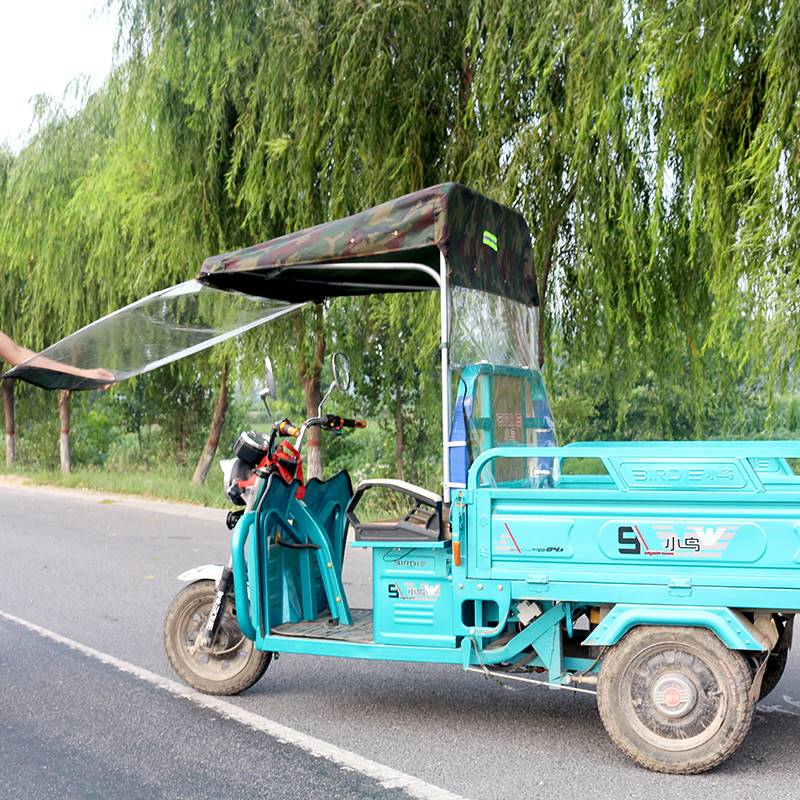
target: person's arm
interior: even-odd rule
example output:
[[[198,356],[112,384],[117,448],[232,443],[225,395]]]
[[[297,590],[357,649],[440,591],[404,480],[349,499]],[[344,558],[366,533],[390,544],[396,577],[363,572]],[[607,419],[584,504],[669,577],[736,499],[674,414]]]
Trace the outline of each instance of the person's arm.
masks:
[[[31,357],[36,353],[20,346],[5,334],[0,331],[0,359],[4,360],[14,366]]]
[[[32,351],[19,345],[4,333],[0,332],[0,358],[15,366],[32,359],[27,365],[41,368],[96,380],[107,380],[112,383],[115,379],[113,374],[107,370],[101,368],[95,369],[83,369],[64,364],[42,356],[38,356]]]

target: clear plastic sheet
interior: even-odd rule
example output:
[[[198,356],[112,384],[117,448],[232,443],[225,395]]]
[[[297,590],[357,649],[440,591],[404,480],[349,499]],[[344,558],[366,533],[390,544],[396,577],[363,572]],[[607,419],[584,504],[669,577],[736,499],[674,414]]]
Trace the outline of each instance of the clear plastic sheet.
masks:
[[[538,368],[537,327],[537,309],[516,301],[483,292],[451,287],[450,324],[451,362],[458,381],[456,412],[451,431],[451,486],[465,486],[467,469],[482,452],[497,447],[553,446],[557,444],[556,432],[542,376]],[[492,460],[480,471],[479,484],[538,488],[550,486],[557,477],[553,471],[558,467],[551,458],[511,457]]]
[[[191,280],[155,293],[98,320],[65,338],[6,373],[3,378],[18,378],[48,389],[91,389],[100,388],[152,370],[195,353],[302,307],[302,303],[295,304],[216,289],[195,280]]]
[[[450,292],[450,359],[454,368],[483,363],[519,367],[538,370],[537,325],[539,309],[495,294],[453,286]]]

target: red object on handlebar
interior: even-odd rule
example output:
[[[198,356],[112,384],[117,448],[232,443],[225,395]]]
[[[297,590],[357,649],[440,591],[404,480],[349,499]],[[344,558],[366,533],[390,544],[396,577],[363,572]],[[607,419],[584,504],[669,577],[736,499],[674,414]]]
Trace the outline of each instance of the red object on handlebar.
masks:
[[[295,480],[299,481],[300,485],[295,492],[298,499],[303,499],[305,492],[305,482],[303,472],[301,453],[287,440],[282,440],[271,454],[266,455],[260,464],[259,468],[271,470],[277,473],[285,483],[290,484]],[[293,427],[289,422],[289,427]]]

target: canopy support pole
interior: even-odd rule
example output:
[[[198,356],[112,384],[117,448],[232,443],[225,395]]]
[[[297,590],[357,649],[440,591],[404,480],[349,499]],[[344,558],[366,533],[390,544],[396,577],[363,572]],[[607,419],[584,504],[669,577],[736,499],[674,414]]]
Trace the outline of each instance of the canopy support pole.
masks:
[[[443,489],[442,496],[445,503],[450,503],[449,454],[449,442],[451,403],[451,385],[449,365],[449,286],[447,278],[447,264],[444,254],[440,252],[440,270],[439,274],[440,294],[441,340],[440,350],[441,354],[441,386],[442,408],[442,442],[443,464]]]

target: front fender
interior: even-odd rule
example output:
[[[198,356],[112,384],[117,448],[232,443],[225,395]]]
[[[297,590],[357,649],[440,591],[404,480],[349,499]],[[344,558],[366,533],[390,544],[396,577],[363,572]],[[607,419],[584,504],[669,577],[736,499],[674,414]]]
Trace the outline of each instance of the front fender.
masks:
[[[232,568],[234,579],[234,593],[236,604],[236,615],[240,629],[248,639],[255,640],[256,632],[252,622],[250,604],[247,561],[245,551],[246,546],[256,514],[255,512],[246,512],[239,520],[232,533],[231,551],[232,557]]]
[[[769,646],[759,634],[754,625],[737,611],[723,607],[665,606],[616,604],[583,643],[588,646],[601,646],[614,645],[632,628],[643,625],[702,627],[711,630],[730,650],[761,651],[768,650]]]
[[[191,583],[203,580],[212,580],[216,583],[220,578],[224,569],[223,565],[211,564],[207,564],[187,570],[176,577],[181,582]]]

